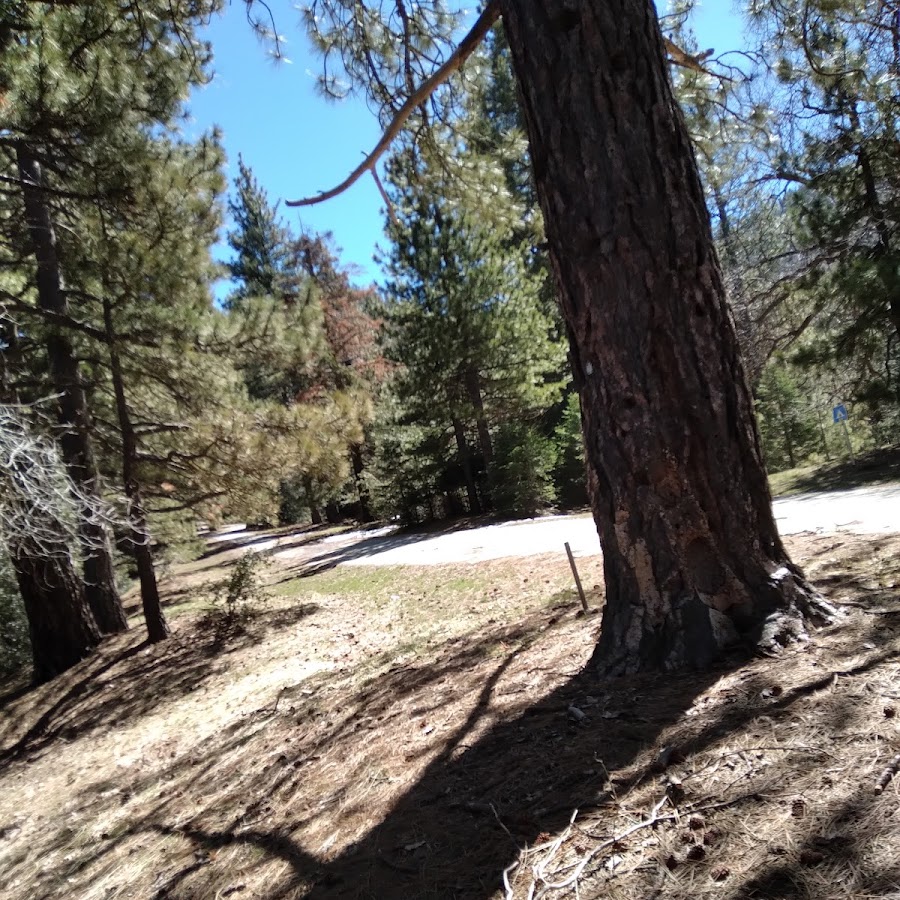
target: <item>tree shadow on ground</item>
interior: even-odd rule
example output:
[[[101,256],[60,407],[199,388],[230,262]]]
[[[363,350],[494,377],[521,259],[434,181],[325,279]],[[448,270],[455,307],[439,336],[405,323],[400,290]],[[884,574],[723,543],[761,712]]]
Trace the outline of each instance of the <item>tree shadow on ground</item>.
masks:
[[[363,544],[372,541],[398,539],[402,541],[398,546],[448,534],[516,520],[490,515],[478,516],[436,521],[422,525],[406,526],[382,522],[362,524],[323,525],[287,527],[255,533],[249,532],[236,532],[234,537],[208,543],[207,547],[197,560],[204,561],[215,559],[233,550],[242,549],[252,550],[258,545],[277,540],[278,544],[265,552],[281,552],[304,547],[330,537],[340,540],[346,534],[371,534],[369,538],[363,537]]]
[[[300,577],[310,577],[330,570],[344,563],[357,561],[396,549],[408,547],[441,537],[493,525],[525,523],[530,520],[503,519],[493,516],[481,516],[432,523],[428,525],[399,529],[390,534],[378,534],[304,559],[292,566],[286,566],[284,576],[274,583],[281,583]]]
[[[221,556],[234,550],[252,550],[262,544],[277,540],[277,549],[288,549],[315,542],[329,536],[336,535],[353,527],[352,523],[340,525],[308,525],[286,526],[274,529],[235,531],[232,536],[222,537],[216,540],[210,540],[210,536],[206,536],[206,547],[197,560],[208,560]],[[381,527],[378,523],[370,525],[359,525],[355,529],[363,532]]]
[[[338,834],[361,803],[348,780],[335,787],[325,804],[278,817],[275,809],[292,810],[309,771],[285,758],[285,772],[258,772],[257,779],[240,783],[238,794],[257,799],[229,821],[211,809],[177,825],[168,816],[151,815],[141,827],[187,840],[201,855],[236,846],[252,848],[261,866],[275,859],[288,867],[287,877],[267,883],[267,898],[443,898],[486,900],[501,889],[501,874],[525,847],[537,845],[565,829],[575,808],[583,814],[615,807],[618,794],[643,786],[662,799],[667,794],[656,761],[660,734],[676,735],[681,756],[699,757],[739,731],[793,716],[804,703],[826,701],[819,710],[823,726],[846,728],[855,721],[853,708],[827,699],[836,677],[855,678],[896,663],[897,649],[885,650],[839,672],[831,671],[775,694],[771,670],[755,668],[743,685],[739,702],[724,703],[705,717],[685,718],[695,699],[731,671],[728,667],[699,675],[630,678],[603,682],[583,671],[539,701],[479,732],[478,725],[491,720],[491,698],[521,651],[516,648],[493,663],[468,716],[457,725],[408,791],[399,796],[376,827],[336,854],[315,852],[301,837],[315,819],[327,816]],[[318,750],[340,748],[369,728],[383,727],[383,714],[403,716],[401,697],[421,694],[423,686],[469,666],[485,648],[476,644],[444,659],[446,665],[400,668],[359,693],[351,715],[321,735]],[[734,898],[815,896],[804,891],[786,892],[782,880],[786,864],[777,860],[769,872],[735,889]],[[174,880],[160,896],[184,898],[202,895],[202,889],[179,871],[173,877],[185,892],[173,891]],[[840,867],[864,848],[845,844],[828,862]],[[683,804],[684,815],[706,799],[699,784]],[[870,885],[889,883],[890,872],[883,868],[865,881]],[[792,869],[802,869],[813,857],[792,851]],[[573,706],[589,714],[577,722],[567,712]],[[865,636],[877,643],[886,636],[875,627]],[[821,837],[809,836],[810,847],[821,844]],[[502,644],[514,642],[518,636],[509,633]],[[233,808],[237,795],[222,802]],[[360,721],[362,709],[372,717]]]
[[[854,606],[866,608],[872,615],[890,614],[895,610],[900,611],[900,597],[897,590],[897,579],[900,575],[900,564],[895,557],[896,547],[896,535],[872,535],[861,545],[838,558],[834,556],[834,551],[843,549],[845,541],[837,537],[808,558],[806,566],[815,568],[814,580],[817,588],[827,595],[833,596],[836,602],[851,602]]]
[[[563,643],[591,622],[568,614],[549,624],[545,609],[516,624],[448,640],[424,660],[373,672],[367,680],[335,684],[333,677],[307,678],[274,703],[236,719],[163,766],[127,782],[130,795],[150,798],[120,813],[127,824],[73,854],[61,832],[45,850],[51,882],[77,892],[78,879],[115,878],[144,856],[155,874],[148,897],[184,900],[238,894],[249,884],[256,896],[270,898],[487,899],[502,891],[501,874],[522,852],[565,830],[576,808],[601,830],[625,809],[635,822],[668,795],[659,755],[663,738],[692,763],[680,808],[684,820],[722,794],[713,790],[709,775],[724,762],[723,742],[737,735],[772,744],[795,765],[822,758],[818,751],[789,741],[798,721],[812,717],[820,730],[848,740],[864,726],[863,690],[841,694],[837,686],[896,671],[898,630],[874,615],[818,633],[808,648],[789,651],[781,661],[734,659],[711,673],[598,681],[589,671],[566,672],[549,681],[547,661],[537,653],[545,639]],[[870,862],[857,822],[885,810],[849,784],[844,798],[821,812],[815,828],[788,813],[783,852],[763,855],[752,873],[727,876],[716,897],[831,897],[813,887],[837,872],[860,871],[853,896],[888,896],[897,860]],[[674,872],[655,856],[638,896],[692,897],[700,892],[699,876],[685,862],[682,846]],[[752,794],[747,803],[769,815],[764,789],[738,768],[734,783]],[[775,795],[792,769],[772,767],[767,782]],[[97,811],[99,785],[91,784],[77,802]],[[441,725],[459,694],[467,698],[459,713]],[[610,879],[602,860],[586,877]],[[578,660],[562,654],[551,665],[578,666]],[[428,745],[423,732],[436,726],[440,740]],[[744,742],[738,751],[741,759],[760,749]],[[526,682],[539,685],[531,694],[519,694]],[[822,642],[828,642],[828,655],[816,655]],[[581,896],[604,896],[599,888]],[[794,682],[779,682],[788,670]]]
[[[509,719],[497,722],[491,706],[496,688],[522,651],[516,647],[491,663],[469,714],[457,724],[409,791],[400,796],[382,821],[332,860],[309,851],[295,834],[337,809],[356,813],[365,800],[354,795],[351,773],[346,772],[325,805],[267,827],[260,826],[275,805],[289,809],[304,783],[305,766],[293,766],[288,752],[283,772],[259,771],[254,782],[235,785],[235,797],[218,797],[215,806],[177,826],[168,817],[152,813],[141,827],[171,836],[177,833],[204,854],[239,845],[251,845],[263,865],[274,858],[289,865],[288,875],[267,888],[266,898],[488,898],[496,892],[502,870],[516,857],[519,845],[539,843],[542,835],[564,829],[574,809],[598,809],[611,801],[616,789],[607,776],[612,772],[636,781],[653,777],[650,766],[659,733],[676,722],[695,697],[726,670],[676,678],[643,677],[602,683],[590,672],[582,672],[535,704],[527,704]],[[437,666],[400,667],[361,691],[343,722],[323,733],[315,750],[337,752],[350,740],[385,726],[385,717],[408,715],[401,698],[421,694],[425,686],[466,671],[499,636],[458,642]],[[190,863],[167,883],[165,897],[191,897],[203,894],[195,883],[180,894],[174,887],[186,880]],[[507,630],[499,645],[513,645],[527,634]],[[594,711],[578,722],[568,712],[571,706]],[[241,814],[227,821],[215,812],[237,806]],[[414,712],[426,716],[441,704],[419,704]],[[206,757],[213,761],[229,754],[218,747]],[[340,832],[343,818],[339,813],[331,824]]]
[[[315,555],[295,565],[285,566],[282,576],[271,583],[275,585],[301,578],[311,577],[331,570],[344,563],[358,561],[387,551],[410,546],[434,538],[434,533],[428,534],[399,534],[370,538],[326,552]]]
[[[824,492],[857,488],[900,481],[900,445],[894,447],[877,449],[852,460],[845,460],[824,465],[808,473],[799,475],[791,484],[791,493]]]
[[[159,644],[149,644],[138,630],[108,639],[92,656],[46,685],[27,690],[21,689],[0,698],[0,712],[4,713],[0,736],[0,766],[22,756],[35,759],[58,741],[71,741],[93,731],[114,728],[146,715],[174,699],[196,690],[211,676],[222,669],[226,653],[262,642],[270,631],[289,627],[319,610],[317,604],[298,604],[273,610],[254,610],[233,626],[201,619],[184,633]]]

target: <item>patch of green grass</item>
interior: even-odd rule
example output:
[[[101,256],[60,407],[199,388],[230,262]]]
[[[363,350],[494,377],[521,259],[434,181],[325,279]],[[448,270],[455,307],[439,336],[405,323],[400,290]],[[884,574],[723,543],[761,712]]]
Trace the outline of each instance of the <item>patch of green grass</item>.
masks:
[[[412,597],[421,601],[435,594],[482,592],[491,589],[491,580],[485,576],[455,576],[448,579],[441,567],[431,567],[426,570],[420,568],[396,566],[392,567],[352,567],[338,568],[314,575],[296,578],[277,587],[277,594],[288,597],[309,596],[316,594],[330,596],[356,596],[361,595],[374,601],[387,600],[395,594],[404,599]]]
[[[859,456],[854,460],[845,459],[840,461],[796,468],[769,475],[770,490],[775,498],[800,493],[840,490],[872,485],[900,482],[900,446],[892,448],[885,448],[869,452]]]
[[[177,602],[166,608],[166,616],[175,617],[189,613],[209,610],[212,605],[212,601],[209,595],[199,592],[191,597]]]
[[[312,594],[329,595],[340,595],[370,593],[402,581],[402,573],[393,567],[360,569],[347,567],[333,569],[316,575],[304,576],[291,580],[278,587],[277,592],[285,596],[299,596]]]
[[[576,587],[566,588],[548,594],[544,599],[544,605],[551,608],[560,605],[565,605],[580,602]]]

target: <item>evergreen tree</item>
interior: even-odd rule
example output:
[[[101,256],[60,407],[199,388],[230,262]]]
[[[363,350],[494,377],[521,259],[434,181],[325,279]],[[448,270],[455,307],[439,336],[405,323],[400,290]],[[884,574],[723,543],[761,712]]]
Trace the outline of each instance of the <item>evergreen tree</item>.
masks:
[[[394,242],[388,265],[391,275],[384,312],[387,356],[403,368],[397,383],[408,420],[429,427],[443,427],[453,434],[470,510],[478,513],[489,497],[488,485],[480,483],[479,472],[484,471],[489,482],[497,473],[493,471],[493,432],[501,423],[544,408],[558,395],[559,385],[554,379],[562,355],[554,337],[554,323],[544,313],[541,302],[542,275],[530,269],[527,245],[513,244],[509,230],[488,229],[462,198],[443,190],[443,181],[409,153],[396,159],[392,172],[396,224],[390,229]],[[495,208],[515,206],[500,180],[494,182]]]
[[[298,286],[293,283],[289,266],[291,236],[288,230],[278,219],[277,210],[270,205],[267,196],[243,158],[238,156],[238,173],[234,182],[235,195],[228,201],[228,211],[233,224],[228,234],[228,243],[235,256],[225,265],[235,286],[227,301],[228,306],[234,308],[249,298],[274,298],[286,304]]]
[[[351,419],[359,425],[360,439],[350,439],[348,447],[356,509],[361,520],[368,521],[372,519],[366,464],[371,454],[367,432],[372,420],[373,407],[387,371],[386,363],[377,345],[381,324],[370,312],[377,306],[374,288],[360,289],[352,285],[348,272],[340,266],[337,251],[333,248],[331,235],[304,234],[292,244],[292,251],[313,284],[322,315],[324,331],[324,351],[320,354],[310,386],[302,396],[308,399],[333,391],[339,391],[346,397],[352,411]]]
[[[492,0],[442,69],[419,94],[409,95],[398,121],[422,106],[434,84],[446,83],[501,14],[521,98],[537,189],[581,402],[594,513],[604,550],[607,600],[595,663],[607,673],[708,666],[733,641],[792,634],[823,607],[783,549],[773,517],[751,400],[729,312],[696,163],[666,69],[665,47],[651,0],[592,0],[574,9],[557,0],[527,4]],[[381,78],[372,98],[404,96],[395,60],[366,39],[367,21],[360,17],[342,37],[349,74]],[[423,24],[434,6],[422,3],[415,20]],[[417,44],[407,40],[403,50],[420,60]],[[370,61],[362,73],[352,64],[361,57]],[[321,1],[335,15],[344,6]],[[373,167],[370,158],[355,175]]]
[[[16,59],[4,58],[4,76],[17,103],[10,127],[23,135],[14,146],[28,148],[33,176],[23,170],[23,156],[9,160],[21,174],[5,197],[12,209],[36,193],[48,227],[32,228],[39,273],[52,268],[53,284],[66,303],[50,308],[40,302],[42,281],[33,293],[27,276],[14,300],[16,310],[66,345],[71,384],[83,383],[80,435],[103,446],[103,466],[125,482],[132,549],[137,560],[149,633],[155,641],[166,635],[150,550],[150,517],[195,508],[212,516],[224,509],[240,512],[271,507],[283,443],[279,438],[297,424],[278,407],[250,401],[232,362],[246,349],[233,326],[212,308],[209,290],[212,274],[210,250],[218,228],[221,154],[213,137],[190,143],[178,138],[177,127],[189,86],[203,79],[209,51],[194,36],[194,29],[216,5],[175,2],[122,10],[114,3],[22,8],[24,38],[14,43]],[[40,258],[38,238],[47,244],[55,222],[64,223],[56,244],[40,251],[56,253],[51,267]],[[22,260],[10,258],[8,268],[28,274]],[[49,344],[51,364],[59,347]]]
[[[761,378],[756,395],[756,407],[764,452],[769,470],[774,471],[795,467],[807,460],[821,442],[814,416],[809,404],[805,401],[789,367],[782,361],[776,360],[766,368]]]
[[[322,505],[336,518],[336,501],[354,468],[359,468],[364,425],[370,414],[370,393],[367,378],[372,361],[376,328],[362,309],[369,295],[353,290],[324,239],[307,235],[296,237],[281,221],[248,166],[241,161],[230,209],[234,226],[228,241],[235,254],[229,268],[236,286],[227,303],[230,317],[249,338],[240,353],[240,364],[252,399],[282,404],[293,416],[316,422],[318,432],[314,441],[295,435],[301,450],[290,457],[303,459],[302,469],[289,473],[281,485],[281,520],[295,519],[299,505],[306,505],[314,522],[321,519]],[[364,504],[359,472],[353,476],[361,508]]]
[[[845,356],[870,352],[871,333],[881,336],[879,355],[891,357],[900,342],[900,251],[896,242],[900,216],[900,182],[896,162],[896,135],[900,124],[896,99],[896,75],[900,61],[895,4],[874,4],[848,0],[799,4],[788,0],[759,0],[748,7],[751,20],[761,33],[761,54],[779,87],[772,95],[779,125],[778,141],[770,154],[771,178],[790,186],[790,206],[799,251],[793,283],[814,297],[817,318],[828,322]],[[895,378],[891,390],[900,391]]]
[[[532,426],[521,422],[507,422],[499,427],[496,444],[496,467],[494,500],[497,510],[503,513],[521,516],[533,516],[554,502],[556,497],[553,485],[553,469],[556,463],[556,453],[552,441]]]
[[[554,441],[556,452],[556,462],[553,477],[558,502],[565,508],[579,507],[588,505],[585,470],[584,444],[579,399],[577,393],[570,393],[566,399],[562,415],[554,433]]]

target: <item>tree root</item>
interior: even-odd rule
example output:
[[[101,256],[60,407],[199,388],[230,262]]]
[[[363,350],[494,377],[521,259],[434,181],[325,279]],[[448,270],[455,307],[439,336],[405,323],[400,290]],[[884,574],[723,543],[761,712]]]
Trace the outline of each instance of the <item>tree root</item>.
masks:
[[[846,615],[838,608],[830,603],[809,585],[799,570],[780,569],[773,577],[773,582],[777,585],[782,598],[782,604],[766,617],[754,641],[756,651],[769,654],[778,654],[786,647],[795,643],[806,643],[809,639],[808,624],[819,628],[832,626]]]

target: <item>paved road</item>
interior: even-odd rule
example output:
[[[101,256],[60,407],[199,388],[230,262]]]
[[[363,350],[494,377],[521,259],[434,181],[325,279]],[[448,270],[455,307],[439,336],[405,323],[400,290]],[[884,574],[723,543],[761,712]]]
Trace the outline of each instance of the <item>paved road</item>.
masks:
[[[344,534],[322,539],[311,546],[276,551],[276,556],[288,561],[306,559],[313,565],[427,565],[477,561],[508,557],[524,557],[550,552],[561,552],[564,542],[569,542],[576,556],[599,554],[599,542],[592,517],[583,515],[552,517],[498,524],[431,535],[393,534],[390,529]],[[900,532],[900,484],[836,492],[808,494],[776,500],[773,506],[780,531],[784,535],[806,532],[830,533],[841,532],[872,534]]]

